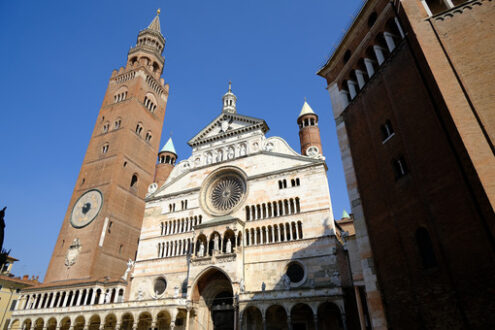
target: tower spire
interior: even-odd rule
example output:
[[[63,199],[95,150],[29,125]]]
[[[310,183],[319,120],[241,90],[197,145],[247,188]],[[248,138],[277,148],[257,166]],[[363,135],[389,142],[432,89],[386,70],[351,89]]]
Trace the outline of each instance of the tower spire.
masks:
[[[222,101],[223,99],[223,107],[222,112],[235,113],[236,113],[236,101],[237,99],[235,95],[232,91],[231,85],[231,81],[229,81],[229,87],[227,93],[223,95]]]
[[[155,17],[149,25],[147,29],[158,32],[161,34],[160,22],[159,17],[161,10],[159,9],[157,9],[157,13]]]

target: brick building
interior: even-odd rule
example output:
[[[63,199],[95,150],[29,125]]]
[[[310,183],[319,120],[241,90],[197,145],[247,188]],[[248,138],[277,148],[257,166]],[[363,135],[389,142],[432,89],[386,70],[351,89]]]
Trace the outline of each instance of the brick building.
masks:
[[[373,328],[415,329],[426,328],[472,329],[491,328],[495,325],[495,239],[495,160],[494,156],[495,124],[495,35],[494,31],[495,5],[492,1],[421,0],[401,1],[370,0],[365,3],[331,57],[318,73],[326,79],[332,104],[351,203],[364,278],[362,283]]]

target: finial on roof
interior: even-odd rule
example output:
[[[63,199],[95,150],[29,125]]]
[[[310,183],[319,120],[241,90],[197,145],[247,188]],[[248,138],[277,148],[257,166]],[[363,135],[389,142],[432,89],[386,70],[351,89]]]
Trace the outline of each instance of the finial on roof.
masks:
[[[229,81],[229,87],[228,91],[231,92],[231,81]]]
[[[160,9],[157,9],[157,16],[159,16],[161,11]]]
[[[344,209],[342,214],[342,218],[350,218],[350,216],[346,210]]]
[[[231,81],[229,81],[229,86],[228,90],[224,95],[222,98],[223,103],[223,107],[222,112],[236,113],[236,102],[237,98],[236,97],[232,91],[231,85]]]

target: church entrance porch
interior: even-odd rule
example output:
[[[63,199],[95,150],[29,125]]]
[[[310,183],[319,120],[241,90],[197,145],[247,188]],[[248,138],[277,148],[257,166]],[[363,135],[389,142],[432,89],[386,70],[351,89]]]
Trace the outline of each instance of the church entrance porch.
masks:
[[[234,305],[234,298],[232,284],[230,278],[217,268],[211,268],[202,274],[197,281],[192,292],[192,301],[196,308],[196,313],[193,320],[194,324],[193,329],[222,330],[231,330],[235,328],[236,318],[236,313]]]

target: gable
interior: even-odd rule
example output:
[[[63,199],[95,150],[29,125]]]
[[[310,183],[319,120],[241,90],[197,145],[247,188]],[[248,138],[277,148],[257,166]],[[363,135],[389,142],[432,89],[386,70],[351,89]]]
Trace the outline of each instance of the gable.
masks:
[[[191,139],[188,141],[188,145],[192,146],[196,146],[222,139],[229,136],[240,134],[250,131],[261,129],[265,134],[269,129],[264,120],[252,117],[236,114],[238,113],[222,113]]]

